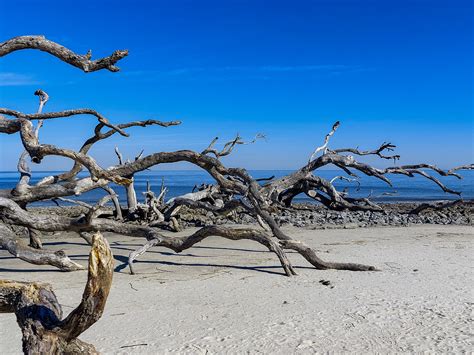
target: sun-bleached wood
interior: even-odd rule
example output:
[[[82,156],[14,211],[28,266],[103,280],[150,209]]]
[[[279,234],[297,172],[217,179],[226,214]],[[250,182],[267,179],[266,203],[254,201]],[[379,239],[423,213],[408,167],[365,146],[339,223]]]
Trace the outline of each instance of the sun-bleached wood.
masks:
[[[128,50],[116,50],[110,56],[95,60],[91,60],[92,51],[90,51],[84,55],[77,54],[65,47],[55,42],[51,41],[40,35],[36,35],[32,36],[21,36],[12,38],[4,42],[0,43],[0,58],[6,55],[19,50],[32,49],[39,50],[50,54],[65,62],[82,70],[85,72],[92,72],[104,69],[114,72],[120,71],[119,69],[115,64],[128,55]]]

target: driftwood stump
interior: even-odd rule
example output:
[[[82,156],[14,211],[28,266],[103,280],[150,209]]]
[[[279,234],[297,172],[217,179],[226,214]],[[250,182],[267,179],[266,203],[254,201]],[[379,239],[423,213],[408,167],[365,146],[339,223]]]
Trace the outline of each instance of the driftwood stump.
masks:
[[[95,323],[102,315],[111,286],[113,271],[113,257],[107,241],[99,232],[93,235],[93,242],[89,258],[88,277],[81,303],[64,320],[62,316],[62,309],[50,284],[0,280],[0,313],[15,313],[18,324],[22,332],[23,352],[27,354],[96,354],[97,351],[94,346],[79,340],[78,336]]]

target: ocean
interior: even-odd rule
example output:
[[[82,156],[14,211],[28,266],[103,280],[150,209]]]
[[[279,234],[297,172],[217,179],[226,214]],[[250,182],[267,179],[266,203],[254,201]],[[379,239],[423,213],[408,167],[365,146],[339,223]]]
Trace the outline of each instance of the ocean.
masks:
[[[337,180],[333,185],[340,191],[347,187],[350,197],[366,197],[370,195],[373,201],[387,203],[417,201],[427,201],[457,199],[457,195],[445,193],[433,182],[419,176],[412,178],[401,175],[386,175],[393,182],[393,188],[378,179],[360,174],[360,187],[355,183]],[[204,171],[188,170],[156,170],[142,172],[135,175],[135,185],[139,201],[143,201],[142,193],[146,188],[146,182],[150,181],[153,191],[159,192],[162,179],[169,190],[166,198],[170,198],[190,192],[195,184],[208,183],[214,183],[213,178]],[[462,180],[452,177],[441,177],[434,173],[432,174],[450,188],[462,192],[463,199],[474,199],[474,171],[461,171]],[[17,172],[0,172],[0,189],[10,189],[15,187],[19,176]],[[255,178],[260,178],[272,176],[279,177],[289,174],[291,170],[249,170],[250,174]],[[85,202],[94,203],[106,193],[102,190],[98,189],[81,195],[79,199]],[[340,170],[322,170],[317,172],[317,175],[330,180],[335,176],[342,175]],[[43,177],[60,173],[56,171],[50,172],[33,172],[32,185]],[[119,195],[121,203],[125,203],[125,192],[123,187],[111,185]],[[299,202],[311,202],[306,196],[302,195],[297,197],[294,201]],[[37,206],[54,205],[52,201],[43,201],[32,204]],[[81,172],[78,177],[88,176],[86,172]]]

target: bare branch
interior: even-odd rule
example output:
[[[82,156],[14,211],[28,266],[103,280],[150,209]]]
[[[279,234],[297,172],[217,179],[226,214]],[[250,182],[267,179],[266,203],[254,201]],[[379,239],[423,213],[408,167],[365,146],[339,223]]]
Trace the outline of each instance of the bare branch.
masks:
[[[102,188],[109,183],[109,180],[101,179],[94,181],[89,177],[60,183],[53,183],[53,181],[48,184],[33,186],[29,186],[25,192],[21,194],[14,194],[10,189],[6,190],[0,190],[0,196],[8,198],[21,205],[25,205],[32,202],[44,200],[50,200],[58,197],[62,197],[78,195],[98,188]],[[55,177],[49,177],[53,180]]]
[[[322,146],[316,148],[314,152],[311,155],[308,162],[311,162],[314,158],[319,152],[324,150],[327,148],[329,141],[329,140],[333,134],[334,134],[338,127],[339,127],[340,123],[341,122],[337,121],[333,124],[332,130],[327,134],[325,138],[324,143]]]
[[[465,203],[462,199],[457,199],[459,200],[449,201],[441,201],[433,203],[423,203],[419,205],[410,211],[409,214],[418,214],[427,209],[440,210],[458,205],[458,204]]]
[[[29,183],[31,176],[31,170],[25,158],[30,154],[25,150],[21,155],[18,162],[17,168],[20,174],[20,179],[15,189],[15,193],[20,194],[24,193],[28,188]],[[40,89],[33,94],[39,96],[39,106],[37,112],[39,115],[49,98],[47,93]],[[39,120],[36,128],[34,134],[37,140],[39,136],[39,131],[43,124],[43,120]]]
[[[10,116],[23,119],[32,120],[45,120],[49,119],[69,117],[77,115],[91,115],[96,117],[100,123],[116,131],[123,136],[127,137],[130,135],[120,128],[120,127],[110,123],[109,120],[96,111],[88,108],[68,110],[58,112],[54,112],[31,114],[25,114],[21,112],[4,108],[0,108],[0,114],[4,114]]]
[[[100,122],[96,127],[94,136],[90,137],[82,146],[79,151],[79,152],[83,154],[87,154],[90,149],[94,144],[111,136],[117,132],[116,130],[110,130],[104,133],[101,133],[101,129],[105,126]],[[146,120],[142,121],[135,121],[127,123],[117,125],[120,129],[124,129],[134,127],[146,127],[152,125],[157,125],[162,127],[166,127],[173,126],[181,124],[181,121],[170,121],[166,122],[157,120]],[[76,161],[75,160],[73,168],[69,171],[60,175],[47,177],[41,180],[37,185],[47,184],[51,183],[55,181],[67,180],[71,179],[78,174],[81,170],[83,165]]]
[[[122,220],[123,218],[122,211],[118,197],[118,196],[115,192],[111,187],[106,185],[101,188],[106,191],[110,196],[115,208],[116,218],[118,220]]]
[[[356,182],[358,186],[357,188],[357,192],[360,188],[360,183],[359,179],[352,178],[348,178],[344,176],[335,176],[337,177],[333,177],[330,181],[330,184],[332,184],[337,180],[341,180],[349,182]]]
[[[37,113],[37,114],[41,114],[44,106],[49,99],[49,95],[45,92],[43,90],[39,89],[40,90],[35,91],[34,95],[37,95],[39,98],[40,104],[39,102],[39,107]],[[42,126],[43,124],[43,120],[39,120],[35,131],[35,135],[38,139],[39,135],[39,130]]]
[[[256,178],[255,181],[259,182],[264,181],[270,181],[274,179],[276,177],[273,175],[269,177],[260,178]]]
[[[283,249],[289,249],[297,251],[299,253],[312,264],[315,268],[320,269],[337,269],[341,270],[362,271],[376,271],[377,269],[372,266],[365,265],[353,263],[345,263],[327,262],[320,259],[316,254],[313,249],[309,248],[303,243],[298,241],[290,240],[286,240],[284,241],[280,241],[280,245],[281,245]]]
[[[46,52],[73,66],[77,67],[85,72],[92,72],[104,69],[114,72],[121,70],[114,64],[128,55],[128,50],[118,50],[108,57],[103,58],[91,61],[90,58],[91,57],[90,52],[85,55],[81,55],[77,54],[65,47],[46,39],[44,36],[21,36],[19,37],[15,37],[4,42],[0,43],[0,58],[15,51],[27,49],[35,49]]]
[[[142,149],[139,154],[136,155],[134,159],[135,161],[139,160],[142,156],[144,152],[144,149]]]
[[[218,158],[229,155],[233,150],[236,145],[244,145],[251,144],[255,143],[258,139],[263,139],[266,137],[260,133],[255,136],[253,140],[247,142],[243,141],[238,133],[235,138],[231,141],[225,143],[223,149],[219,151],[213,148],[219,137],[215,137],[204,151],[201,152],[202,155],[211,154]]]
[[[351,148],[346,148],[331,150],[332,153],[343,153],[347,152],[361,156],[368,155],[376,155],[384,159],[393,160],[395,161],[400,159],[400,155],[386,155],[382,153],[386,150],[389,151],[393,151],[396,146],[390,143],[388,143],[384,142],[380,147],[374,150],[370,151],[361,151],[357,149]]]
[[[383,173],[386,174],[388,173],[397,174],[409,175],[408,170],[421,169],[427,169],[432,170],[436,172],[442,176],[453,176],[459,179],[463,179],[460,175],[452,172],[461,169],[450,169],[454,171],[445,171],[431,164],[422,163],[420,164],[415,164],[391,167],[386,168]]]
[[[0,223],[0,247],[8,251],[9,253],[18,258],[29,263],[37,265],[50,265],[58,268],[62,271],[69,271],[84,270],[83,266],[72,261],[62,250],[54,252],[46,250],[40,250],[29,246],[20,238],[16,237],[15,233],[4,224]]]
[[[461,192],[452,190],[448,188],[436,178],[430,175],[424,171],[416,169],[408,169],[407,171],[412,174],[418,174],[436,183],[444,192],[452,194],[461,195]]]
[[[61,197],[57,197],[52,199],[53,202],[57,203],[58,207],[59,205],[59,203],[55,202],[58,200],[69,203],[78,205],[82,207],[84,207],[88,209],[92,209],[93,207],[93,206],[85,202],[79,200],[75,200]]]
[[[153,246],[165,246],[177,252],[185,250],[200,242],[204,239],[210,236],[218,236],[232,240],[239,240],[246,239],[255,241],[265,246],[277,255],[284,270],[287,276],[297,275],[290,262],[278,244],[274,241],[264,232],[248,228],[231,228],[216,226],[208,226],[200,229],[191,235],[183,237],[166,238],[160,237],[149,240],[146,244],[130,254],[129,259],[129,266],[132,274],[134,273],[132,266],[134,260],[140,255]]]
[[[448,170],[447,174],[450,175],[454,172],[460,170],[474,170],[474,164],[465,164],[467,165],[462,165]]]
[[[117,155],[118,160],[119,164],[119,165],[123,165],[123,157],[119,150],[120,149],[116,146],[114,150],[116,155]]]
[[[4,115],[0,115],[0,133],[11,134],[13,134],[19,132],[21,128],[21,124],[20,120],[18,120],[6,119]]]

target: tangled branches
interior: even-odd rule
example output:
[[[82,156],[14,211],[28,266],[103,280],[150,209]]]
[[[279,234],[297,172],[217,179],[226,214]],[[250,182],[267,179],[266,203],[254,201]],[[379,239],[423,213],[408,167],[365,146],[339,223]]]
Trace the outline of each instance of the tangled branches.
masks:
[[[273,216],[286,208],[292,208],[292,200],[302,193],[330,209],[379,211],[383,209],[369,198],[353,198],[345,191],[338,191],[334,185],[337,178],[357,183],[358,172],[392,185],[387,175],[396,174],[412,177],[418,175],[435,183],[448,194],[461,194],[445,186],[434,174],[461,178],[457,171],[474,169],[474,165],[465,165],[446,171],[429,164],[401,165],[380,169],[359,161],[355,157],[372,155],[396,162],[401,156],[390,153],[397,147],[390,143],[384,143],[374,150],[360,150],[356,148],[329,149],[330,140],[341,124],[336,122],[321,144],[310,156],[307,164],[289,175],[278,178],[254,179],[245,169],[228,167],[221,161],[240,145],[253,143],[264,136],[260,134],[247,143],[238,135],[217,150],[217,137],[202,151],[182,150],[144,155],[142,150],[133,160],[125,160],[117,147],[118,164],[107,168],[101,167],[89,153],[92,146],[116,134],[128,137],[127,129],[134,127],[148,127],[154,125],[169,127],[179,125],[180,121],[165,122],[151,119],[114,124],[102,114],[90,108],[43,113],[43,108],[49,96],[43,91],[37,91],[40,101],[38,113],[28,114],[0,107],[0,134],[19,134],[25,152],[20,157],[18,167],[20,178],[14,190],[0,190],[0,246],[21,259],[31,263],[53,265],[64,271],[81,270],[82,266],[73,262],[62,252],[52,253],[42,249],[40,232],[71,231],[83,236],[91,232],[94,236],[89,266],[89,280],[85,291],[83,303],[62,322],[60,308],[49,286],[0,281],[0,309],[16,312],[23,334],[36,333],[35,343],[24,342],[25,352],[57,347],[69,351],[71,346],[91,352],[92,348],[77,340],[77,336],[95,321],[102,311],[111,281],[111,263],[107,243],[100,233],[109,232],[145,238],[145,244],[129,255],[129,266],[133,274],[133,261],[153,246],[166,247],[178,253],[211,236],[218,236],[230,240],[248,239],[260,243],[277,256],[285,275],[292,276],[297,274],[286,255],[285,250],[295,251],[317,269],[332,269],[358,271],[376,271],[374,266],[351,263],[330,262],[320,259],[314,249],[284,232]],[[134,184],[134,174],[160,165],[185,161],[207,172],[214,180],[214,184],[198,186],[189,193],[166,200],[167,188],[163,182],[157,194],[148,183],[143,203],[139,203]],[[17,50],[30,48],[47,52],[87,73],[103,69],[119,71],[115,64],[127,55],[128,51],[115,51],[111,56],[92,61],[90,53],[79,55],[64,47],[39,36],[15,37],[0,44],[0,57]],[[38,133],[43,121],[51,119],[72,118],[78,115],[89,115],[98,120],[93,133],[77,151],[43,143]],[[176,217],[183,206],[225,216],[235,213],[242,213],[253,217],[260,226],[240,228],[206,226],[185,237],[165,236],[159,229],[178,231],[181,227]],[[74,165],[70,171],[44,178],[36,184],[30,184],[31,171],[26,161],[28,155],[33,163],[40,164],[45,156],[56,156],[70,159]],[[72,217],[53,215],[35,214],[25,210],[29,203],[46,200],[65,201],[81,204],[88,212]],[[54,328],[36,329],[19,309],[16,299],[32,307],[39,304],[50,309],[47,322]],[[109,194],[92,206],[66,197],[77,196],[95,189],[104,189]],[[315,171],[331,164],[339,168],[346,174],[327,180],[317,175]],[[121,207],[112,183],[126,187],[127,207]],[[113,200],[115,210],[114,218],[100,214],[108,200]],[[17,234],[22,228],[30,232],[30,246],[26,245]],[[78,178],[78,173],[84,168],[88,171],[88,177]],[[50,295],[46,301],[37,296],[42,291]],[[95,308],[91,309],[90,296]]]

